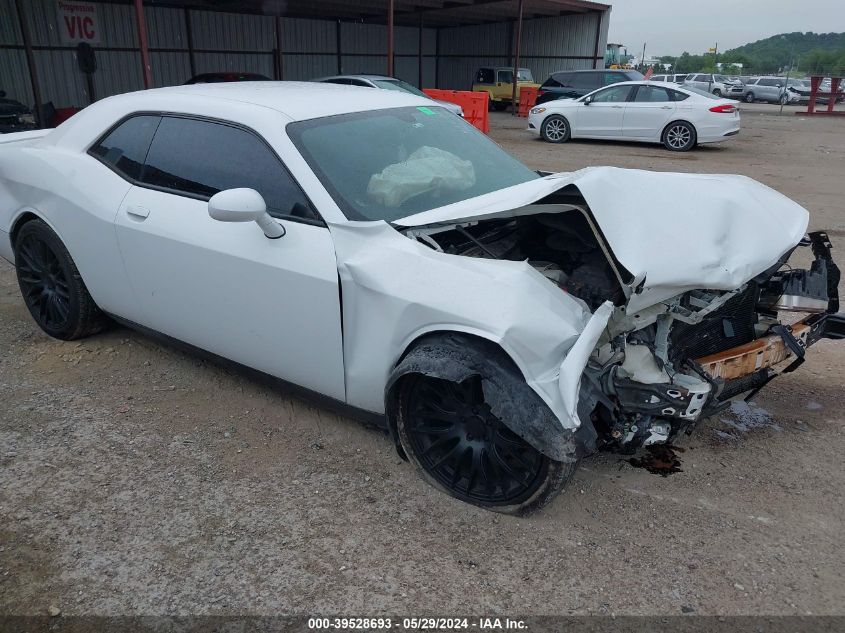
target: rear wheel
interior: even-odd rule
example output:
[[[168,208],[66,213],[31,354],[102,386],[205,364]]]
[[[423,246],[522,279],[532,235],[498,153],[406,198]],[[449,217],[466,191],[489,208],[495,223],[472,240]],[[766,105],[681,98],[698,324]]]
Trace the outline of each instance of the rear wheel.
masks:
[[[64,340],[77,339],[100,331],[106,325],[106,318],[97,307],[87,290],[76,266],[63,243],[47,224],[40,220],[32,220],[23,225],[16,236],[14,248],[17,277],[23,299],[32,317],[43,331],[53,337]]]
[[[549,115],[543,122],[540,130],[542,138],[548,142],[555,143],[562,143],[568,141],[571,136],[571,132],[567,119],[560,115]]]
[[[494,111],[502,111],[506,109],[508,105],[508,103],[504,101],[491,101],[491,105]]]
[[[558,462],[542,454],[506,426],[492,411],[484,396],[480,377],[475,376],[458,383],[414,373],[405,379],[399,391],[397,433],[405,453],[425,478],[436,487],[456,498],[497,512],[524,515],[546,504],[560,491],[575,469],[575,463]]]
[[[663,132],[662,142],[667,149],[679,152],[688,151],[695,147],[697,140],[696,131],[692,125],[684,121],[676,121],[668,125]]]

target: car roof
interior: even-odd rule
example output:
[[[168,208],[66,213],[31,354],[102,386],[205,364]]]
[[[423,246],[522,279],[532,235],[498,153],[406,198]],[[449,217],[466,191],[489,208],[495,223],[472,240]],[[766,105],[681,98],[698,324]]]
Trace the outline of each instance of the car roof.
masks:
[[[107,102],[117,106],[132,106],[128,111],[158,110],[170,95],[184,106],[194,99],[201,101],[217,100],[222,104],[227,101],[251,104],[274,110],[295,121],[376,109],[409,106],[432,105],[430,100],[409,93],[394,91],[363,90],[358,87],[316,82],[259,81],[198,84],[168,87],[121,94],[101,100],[99,104]]]
[[[360,74],[344,74],[327,76],[316,79],[315,81],[325,81],[333,79],[346,78],[351,78],[375,80],[380,80],[401,81],[400,79],[386,75],[372,74],[367,74],[364,73]]]

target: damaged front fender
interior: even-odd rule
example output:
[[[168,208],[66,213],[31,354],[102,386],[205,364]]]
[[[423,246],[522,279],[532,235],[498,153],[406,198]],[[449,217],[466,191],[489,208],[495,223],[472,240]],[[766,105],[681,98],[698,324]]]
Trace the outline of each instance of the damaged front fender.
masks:
[[[592,315],[584,302],[562,291],[525,261],[504,261],[443,254],[406,237],[384,222],[331,225],[337,255],[342,292],[345,376],[347,403],[366,410],[380,412],[386,410],[382,394],[391,374],[402,358],[421,364],[423,360],[407,351],[424,336],[433,332],[468,333],[489,341],[507,354],[530,388],[553,415],[525,422],[529,425],[537,424],[573,432],[580,424],[576,411],[578,379],[609,313],[605,307],[597,318]],[[440,361],[437,375],[446,376],[445,363]],[[539,437],[537,433],[513,430],[521,435]],[[579,346],[578,342],[586,328],[590,334]],[[567,364],[563,363],[573,349],[577,352]],[[526,417],[514,408],[514,419]],[[561,455],[546,447],[545,453]]]

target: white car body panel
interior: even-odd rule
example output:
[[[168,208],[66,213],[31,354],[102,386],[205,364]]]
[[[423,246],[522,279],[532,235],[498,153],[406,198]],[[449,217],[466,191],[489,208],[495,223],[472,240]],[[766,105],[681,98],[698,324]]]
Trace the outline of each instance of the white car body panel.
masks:
[[[512,210],[530,207],[547,196],[569,185],[575,185],[584,197],[610,248],[619,261],[644,288],[629,300],[629,311],[642,309],[689,289],[700,288],[731,290],[770,267],[805,235],[809,214],[803,207],[769,187],[743,176],[655,172],[607,167],[591,167],[576,172],[555,174],[470,200],[404,218],[394,223],[403,226],[419,226],[514,215]],[[659,243],[661,248],[643,248],[643,244]]]
[[[550,115],[560,114],[569,121],[572,138],[584,138],[641,141],[661,143],[664,127],[673,121],[682,120],[691,123],[696,129],[698,143],[710,143],[728,140],[740,130],[739,110],[732,114],[710,112],[709,107],[725,104],[736,105],[737,101],[711,99],[691,92],[674,83],[647,81],[618,82],[589,94],[593,95],[612,86],[629,85],[651,85],[664,87],[691,95],[686,100],[674,102],[632,102],[620,103],[594,102],[587,105],[584,100],[588,95],[575,99],[561,99],[544,103],[530,111],[528,131],[539,135],[543,121]]]
[[[445,330],[471,333],[499,344],[511,356],[528,383],[567,429],[577,427],[577,391],[584,365],[614,311],[607,303],[591,314],[584,302],[562,291],[528,263],[443,254],[407,237],[385,222],[348,221],[284,132],[287,122],[371,109],[432,105],[429,100],[396,92],[356,90],[330,84],[258,82],[188,86],[137,93],[101,100],[47,135],[8,135],[0,150],[0,254],[12,260],[9,234],[21,213],[33,212],[51,226],[69,249],[94,299],[105,311],[369,411],[383,413],[385,380],[409,344],[426,333]],[[616,258],[643,288],[630,298],[629,311],[647,307],[689,288],[734,289],[772,264],[801,239],[807,224],[807,211],[769,188],[743,177],[670,174],[608,168],[596,168],[539,179],[396,221],[405,227],[550,211],[571,212],[573,206],[536,204],[544,197],[570,184],[580,189]],[[85,152],[105,130],[131,112],[172,112],[230,120],[253,129],[273,147],[325,220],[327,227],[280,220],[288,235],[269,241],[253,223],[231,224],[211,220],[204,202],[132,185]],[[572,106],[556,101],[548,109]],[[150,213],[126,213],[139,206]]]
[[[132,185],[116,217],[117,241],[137,303],[132,313],[120,316],[189,344],[342,401],[345,397],[337,265],[331,236],[327,228],[292,222],[285,223],[284,243],[268,239],[251,223],[224,223],[209,218],[207,202],[174,195]],[[150,213],[145,219],[128,212],[139,206]]]

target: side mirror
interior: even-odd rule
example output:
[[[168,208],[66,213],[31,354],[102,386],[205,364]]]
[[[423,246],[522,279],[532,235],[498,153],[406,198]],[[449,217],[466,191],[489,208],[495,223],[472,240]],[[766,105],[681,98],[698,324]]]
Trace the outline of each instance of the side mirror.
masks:
[[[236,188],[222,191],[211,197],[208,203],[208,211],[211,218],[224,222],[256,222],[268,238],[277,239],[285,235],[285,229],[267,213],[266,204],[262,196],[255,189],[245,188]]]
[[[589,105],[593,101],[593,97],[591,96],[587,96],[583,101],[583,102],[585,105]]]

